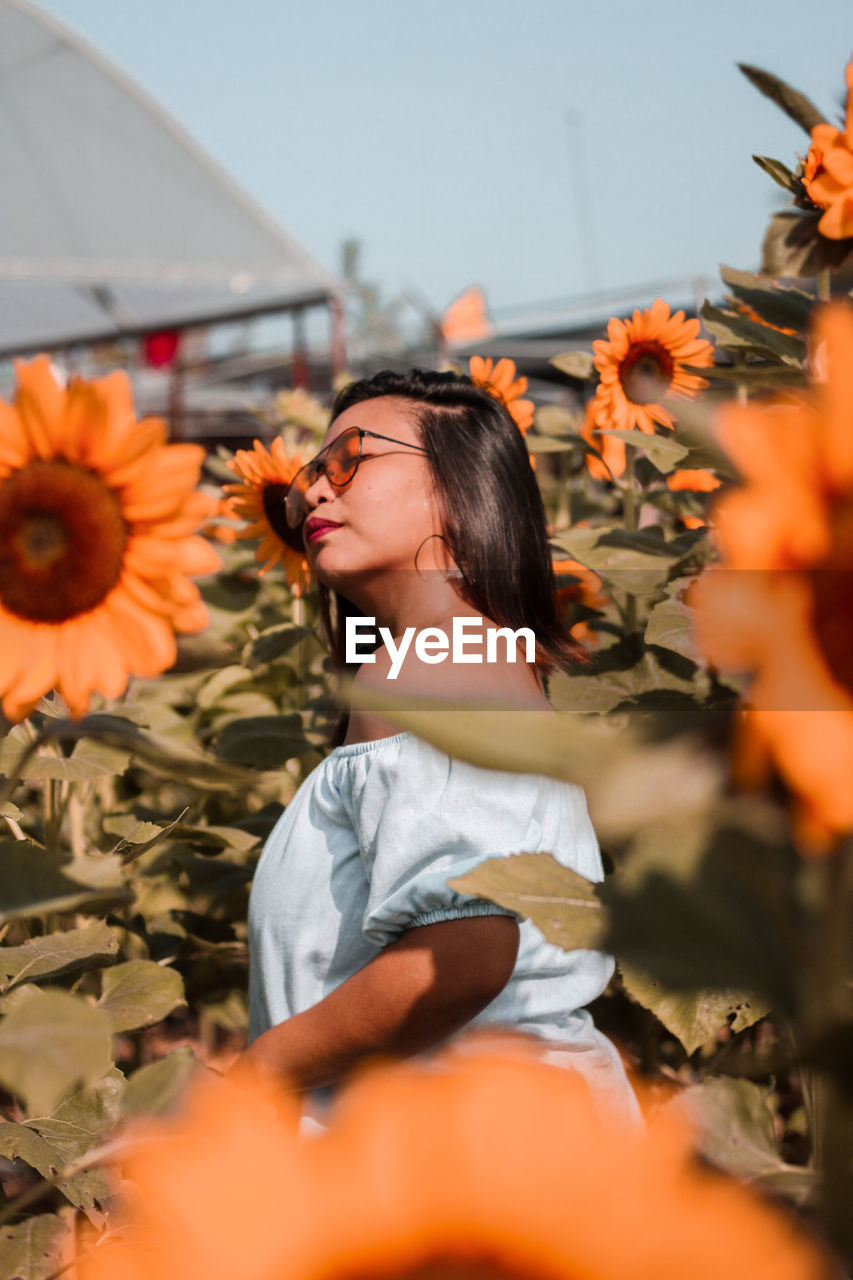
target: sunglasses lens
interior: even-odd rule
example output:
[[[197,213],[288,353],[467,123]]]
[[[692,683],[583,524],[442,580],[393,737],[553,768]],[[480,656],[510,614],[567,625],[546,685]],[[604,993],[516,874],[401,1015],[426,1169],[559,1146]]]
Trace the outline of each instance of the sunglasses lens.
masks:
[[[352,478],[357,468],[360,456],[361,437],[358,428],[353,427],[345,431],[329,446],[303,467],[292,480],[286,499],[286,517],[288,525],[292,528],[299,526],[306,517],[308,508],[305,495],[321,474],[325,473],[332,484],[338,486],[346,485]]]
[[[285,509],[287,523],[290,528],[296,528],[301,524],[307,513],[307,504],[305,500],[305,494],[313,483],[316,475],[313,462],[309,462],[305,467],[301,468],[291,482],[286,496]]]
[[[351,428],[341,434],[329,448],[326,458],[326,471],[332,483],[339,486],[348,483],[355,473],[359,461],[361,446],[361,438],[357,428]]]

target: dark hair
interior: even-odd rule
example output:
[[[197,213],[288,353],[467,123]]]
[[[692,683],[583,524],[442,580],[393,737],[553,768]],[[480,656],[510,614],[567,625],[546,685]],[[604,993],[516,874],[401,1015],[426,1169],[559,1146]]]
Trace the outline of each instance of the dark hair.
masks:
[[[461,575],[460,590],[470,605],[502,627],[531,627],[537,639],[536,666],[545,675],[554,670],[574,667],[585,660],[585,651],[562,627],[556,612],[554,580],[547,538],[545,511],[522,434],[503,403],[462,375],[415,369],[404,375],[388,370],[350,384],[339,393],[332,406],[332,421],[356,404],[381,397],[393,397],[410,402],[421,442],[425,450],[439,502],[444,537]],[[344,670],[344,629],[346,617],[357,612],[348,600],[320,584],[320,606],[334,661]]]

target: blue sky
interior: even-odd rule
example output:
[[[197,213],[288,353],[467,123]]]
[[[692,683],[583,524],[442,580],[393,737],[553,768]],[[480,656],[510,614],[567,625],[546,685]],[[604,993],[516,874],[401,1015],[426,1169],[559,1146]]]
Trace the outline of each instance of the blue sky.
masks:
[[[815,0],[795,7],[776,0],[719,0],[707,6],[680,0],[297,0],[42,0],[42,5],[109,56],[164,106],[247,191],[323,264],[337,270],[341,240],[350,235],[362,240],[364,273],[390,293],[409,289],[440,309],[471,282],[483,284],[492,307],[500,308],[689,276],[714,276],[719,262],[754,270],[767,215],[785,196],[750,160],[754,151],[792,162],[807,137],[741,77],[736,61],[756,63],[788,79],[834,118],[843,100],[844,69],[853,48],[851,0]]]

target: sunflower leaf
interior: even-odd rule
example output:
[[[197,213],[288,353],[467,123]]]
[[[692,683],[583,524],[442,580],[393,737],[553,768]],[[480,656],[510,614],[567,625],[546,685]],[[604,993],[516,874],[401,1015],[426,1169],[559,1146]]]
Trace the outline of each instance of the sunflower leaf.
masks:
[[[110,964],[118,949],[118,940],[114,932],[100,920],[81,928],[29,939],[20,945],[0,949],[0,992],[8,991],[24,982],[52,979]]]
[[[736,1032],[745,1029],[767,1015],[769,1007],[739,992],[728,990],[703,990],[686,993],[673,991],[620,961],[619,966],[625,990],[634,1001],[653,1013],[658,1019],[680,1042],[689,1056],[729,1025]]]
[[[119,1117],[119,1103],[126,1085],[125,1078],[114,1066],[94,1087],[73,1094],[48,1115],[33,1116],[20,1123],[0,1125],[0,1150],[7,1158],[24,1160],[47,1180],[54,1181],[59,1189],[74,1206],[84,1211],[96,1226],[102,1226],[105,1219],[100,1207],[115,1194],[115,1180],[105,1169],[89,1167],[73,1169],[74,1164],[87,1155],[114,1126]]]
[[[176,1108],[191,1077],[202,1070],[189,1047],[183,1047],[154,1062],[137,1069],[129,1078],[121,1099],[121,1111],[124,1118],[143,1116],[162,1116],[170,1113]]]
[[[792,865],[797,856],[785,838],[780,816],[739,801],[722,801],[718,795],[700,810],[671,817],[660,816],[652,823],[643,823],[638,811],[635,817],[637,836],[619,874],[601,887],[602,899],[609,910],[611,929],[606,948],[615,952],[623,963],[674,992],[720,989],[741,992],[787,1017],[796,1004],[796,962],[799,916]],[[682,785],[690,785],[690,772],[685,771]]]
[[[592,379],[595,375],[594,357],[591,352],[581,351],[572,351],[550,358],[549,363],[565,374],[572,378],[585,381]]]
[[[801,368],[806,355],[805,340],[799,336],[782,333],[777,329],[733,310],[720,309],[705,301],[700,312],[705,327],[717,338],[719,344],[729,349],[755,353],[774,360],[778,360],[797,369]]]
[[[313,749],[304,732],[301,717],[295,713],[284,715],[259,715],[233,720],[225,725],[216,740],[217,756],[233,764],[249,765],[257,769],[278,769],[289,760],[304,754]]]
[[[785,209],[771,215],[762,245],[761,271],[768,275],[786,277],[814,277],[824,268],[839,268],[853,252],[853,238],[834,240],[822,236],[817,228],[822,210],[808,211]]]
[[[466,874],[448,881],[449,886],[459,892],[490,900],[531,920],[549,941],[565,950],[599,948],[604,934],[604,912],[594,884],[560,862],[551,853],[523,853],[488,859]]]
[[[636,596],[650,595],[660,590],[676,566],[690,554],[691,547],[665,541],[659,527],[654,531],[647,529],[628,532],[621,526],[605,526],[594,528],[572,528],[553,538],[553,545],[592,570],[607,583]]]
[[[781,187],[796,195],[801,193],[802,185],[795,177],[791,170],[781,162],[770,157],[753,154],[752,159],[764,171]]]
[[[754,87],[769,98],[809,135],[816,125],[826,122],[825,117],[813,103],[804,95],[773,74],[748,64],[739,63],[738,67]]]
[[[97,906],[102,909],[134,900],[132,890],[121,883],[91,884],[74,876],[74,864],[65,862],[59,854],[39,848],[28,841],[0,841],[0,925],[9,920]]]
[[[619,438],[643,453],[660,473],[667,474],[673,471],[689,452],[688,448],[671,437],[647,433],[636,430],[601,429],[600,434]]]
[[[48,1280],[63,1264],[64,1245],[73,1239],[69,1227],[58,1214],[39,1214],[12,1225],[0,1227],[0,1280]]]
[[[177,1007],[185,1003],[183,980],[175,970],[148,960],[131,960],[104,971],[98,1008],[107,1014],[113,1031],[118,1032],[133,1030],[159,1022]]]
[[[702,1154],[713,1164],[736,1177],[756,1182],[771,1192],[781,1193],[801,1206],[812,1200],[818,1191],[820,1175],[817,1170],[787,1163],[780,1156],[776,1137],[774,1116],[767,1090],[749,1080],[717,1076],[687,1089],[682,1097],[703,1122]]]
[[[722,265],[720,269],[721,278],[731,291],[735,300],[743,303],[754,311],[764,320],[781,327],[794,329],[799,333],[806,333],[811,321],[811,314],[816,304],[814,296],[801,289],[781,285],[774,279],[760,275],[738,270]]]
[[[94,1084],[107,1072],[111,1063],[111,1028],[105,1013],[75,996],[55,990],[43,991],[31,984],[18,989],[4,1000],[4,1016],[0,1024],[0,1082],[12,1093],[22,1099],[31,1114],[50,1113],[74,1086]]]
[[[693,631],[689,609],[681,599],[670,596],[650,609],[645,631],[645,640],[647,644],[670,650],[694,662],[698,661],[697,651],[693,637]]]

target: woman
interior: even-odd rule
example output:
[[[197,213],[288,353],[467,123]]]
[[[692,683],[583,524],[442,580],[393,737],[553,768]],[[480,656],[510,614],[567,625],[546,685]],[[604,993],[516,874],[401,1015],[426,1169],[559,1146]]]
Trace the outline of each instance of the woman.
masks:
[[[268,839],[253,885],[250,907],[250,1045],[243,1060],[306,1091],[333,1085],[370,1055],[404,1056],[430,1050],[470,1024],[496,1024],[531,1033],[601,1084],[604,1096],[630,1113],[633,1103],[616,1050],[594,1027],[583,1006],[602,992],[614,968],[609,957],[590,951],[564,952],[546,942],[536,927],[494,904],[453,891],[446,882],[493,856],[545,849],[593,881],[602,877],[600,856],[581,789],[551,780],[485,770],[456,761],[362,709],[353,711],[343,727],[342,741],[305,781]],[[337,397],[323,449],[294,480],[287,496],[288,523],[302,530],[306,553],[321,585],[321,602],[335,660],[344,667],[347,617],[374,619],[384,642],[356,672],[355,681],[387,692],[494,700],[523,709],[547,710],[542,676],[579,660],[578,646],[563,633],[556,617],[543,507],[522,436],[502,402],[464,377],[415,371],[405,376],[387,373],[352,384]],[[493,662],[438,660],[423,647],[398,658],[407,631],[450,634],[461,617],[470,635],[527,627],[535,634],[536,656],[499,642]]]

